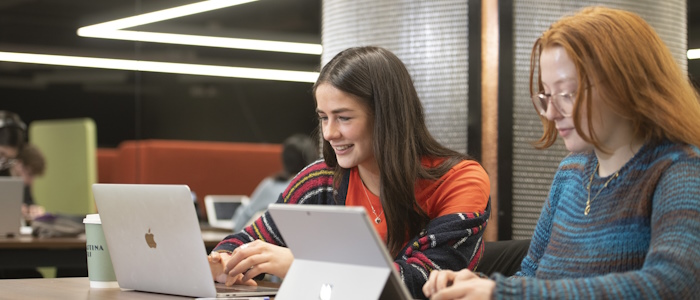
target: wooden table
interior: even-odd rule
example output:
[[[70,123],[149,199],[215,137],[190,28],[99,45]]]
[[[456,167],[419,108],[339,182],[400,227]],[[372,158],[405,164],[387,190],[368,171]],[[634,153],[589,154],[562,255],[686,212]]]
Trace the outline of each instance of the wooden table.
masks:
[[[46,267],[56,267],[87,268],[86,243],[85,235],[82,235],[74,238],[36,238],[29,236],[21,236],[14,238],[0,238],[0,268],[23,268]],[[228,233],[224,231],[219,231],[207,230],[201,232],[207,251],[213,249]]]
[[[134,291],[123,291],[119,289],[97,289],[89,287],[89,281],[87,277],[80,277],[78,278],[29,279],[10,279],[0,280],[0,299],[97,299],[101,300],[122,299],[150,300],[169,299],[192,299],[194,298],[169,295],[150,293]]]

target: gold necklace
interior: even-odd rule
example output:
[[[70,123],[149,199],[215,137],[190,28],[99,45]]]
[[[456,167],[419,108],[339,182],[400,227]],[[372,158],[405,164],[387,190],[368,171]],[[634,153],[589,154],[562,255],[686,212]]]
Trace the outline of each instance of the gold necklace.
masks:
[[[591,201],[596,199],[603,189],[605,189],[612,180],[612,179],[617,178],[619,174],[619,170],[605,182],[604,186],[597,192],[595,196],[594,196],[592,200],[590,196],[591,194],[591,188],[592,182],[594,175],[598,172],[599,166],[599,162],[598,162],[594,171],[591,175],[589,182],[587,186],[588,194],[588,198],[585,209],[584,214],[588,216],[590,209],[590,205]]]
[[[361,179],[362,184],[365,195],[368,202],[369,203],[373,213],[375,216],[374,222],[377,224],[381,223],[380,215],[383,214],[383,210],[378,216],[368,196],[367,189],[367,188],[365,185],[363,180]]]

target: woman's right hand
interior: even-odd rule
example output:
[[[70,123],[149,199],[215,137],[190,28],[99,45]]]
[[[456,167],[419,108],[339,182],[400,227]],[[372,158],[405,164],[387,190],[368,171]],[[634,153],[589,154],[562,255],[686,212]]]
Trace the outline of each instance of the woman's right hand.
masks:
[[[242,281],[244,274],[239,274],[235,276],[228,276],[228,274],[224,273],[224,267],[227,262],[231,260],[231,254],[224,252],[220,253],[218,252],[213,252],[207,257],[209,263],[213,280],[220,283],[223,283],[229,286],[236,284],[253,285],[257,285],[257,283],[252,279]]]
[[[458,299],[462,300],[473,299],[491,299],[495,288],[495,281],[485,278],[481,278],[471,271],[467,269],[463,269],[457,272],[449,270],[433,270],[430,275],[423,288],[423,294],[431,299],[439,300]]]

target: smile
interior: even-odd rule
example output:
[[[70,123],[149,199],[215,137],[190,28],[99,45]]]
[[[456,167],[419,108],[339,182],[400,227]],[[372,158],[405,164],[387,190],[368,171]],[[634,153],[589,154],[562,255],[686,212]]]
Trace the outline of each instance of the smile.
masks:
[[[336,152],[342,152],[354,146],[352,145],[344,145],[340,146],[336,146],[332,147],[334,148]]]

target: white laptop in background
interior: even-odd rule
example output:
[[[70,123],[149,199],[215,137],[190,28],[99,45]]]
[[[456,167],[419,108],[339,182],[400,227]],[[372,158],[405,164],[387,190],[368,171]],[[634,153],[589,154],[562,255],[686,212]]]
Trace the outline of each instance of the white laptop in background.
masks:
[[[276,293],[277,288],[241,286],[227,287],[222,284],[215,284],[212,278],[205,248],[190,191],[186,185],[109,184],[93,184],[93,191],[97,207],[119,286],[124,289],[197,297],[222,297],[272,295]]]
[[[277,300],[315,299],[326,300],[385,299],[413,299],[402,281],[382,241],[376,233],[363,207],[353,207],[322,205],[303,205],[271,204],[268,209],[285,242],[294,255],[294,260],[275,298]]]
[[[249,201],[248,197],[244,195],[207,195],[204,200],[209,225],[213,227],[227,229],[231,230],[233,227],[233,222],[232,218],[236,210],[242,205],[246,205]]]
[[[21,211],[21,207],[23,200],[24,184],[22,179],[18,177],[0,177],[0,238],[17,237],[20,233],[20,229],[23,217]]]

